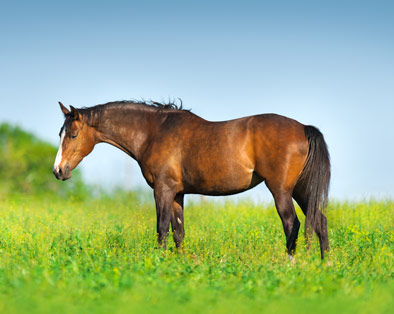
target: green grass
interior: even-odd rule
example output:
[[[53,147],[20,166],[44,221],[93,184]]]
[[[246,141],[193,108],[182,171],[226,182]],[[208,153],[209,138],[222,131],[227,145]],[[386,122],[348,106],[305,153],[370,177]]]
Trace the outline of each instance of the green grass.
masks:
[[[213,203],[189,204],[185,211],[186,236],[184,254],[177,253],[171,238],[168,251],[156,250],[155,211],[153,204],[139,203],[136,198],[123,196],[75,202],[56,199],[0,199],[0,312],[9,313],[131,313],[185,313],[289,312],[318,313],[346,312],[351,313],[391,313],[394,305],[394,201],[372,201],[361,203],[331,203],[328,211],[329,237],[332,250],[326,260],[321,262],[316,238],[310,251],[306,251],[302,231],[299,236],[297,255],[291,264],[285,253],[285,241],[280,220],[273,206],[257,206],[247,202],[218,204]],[[303,224],[304,215],[298,210],[298,215]]]

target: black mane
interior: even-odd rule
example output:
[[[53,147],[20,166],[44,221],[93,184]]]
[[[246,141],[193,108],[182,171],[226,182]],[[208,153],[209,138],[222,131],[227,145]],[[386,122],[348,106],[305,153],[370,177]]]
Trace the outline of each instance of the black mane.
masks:
[[[173,110],[186,111],[192,111],[189,109],[184,109],[182,100],[180,98],[178,99],[180,103],[178,106],[174,100],[170,100],[166,103],[163,103],[155,101],[149,100],[150,101],[142,100],[126,100],[110,102],[98,106],[103,106],[124,105],[132,104],[137,105],[142,105],[151,107],[159,109]]]
[[[160,111],[165,110],[172,111],[191,112],[191,109],[183,109],[183,104],[181,99],[179,99],[180,104],[178,105],[174,100],[170,100],[166,103],[163,103],[150,100],[149,101],[141,100],[129,100],[115,101],[90,107],[85,107],[77,109],[80,113],[87,117],[87,120],[90,125],[95,125],[99,121],[103,111],[109,108],[120,108],[129,106],[139,106],[144,109],[154,109]],[[67,114],[72,118],[72,113]]]

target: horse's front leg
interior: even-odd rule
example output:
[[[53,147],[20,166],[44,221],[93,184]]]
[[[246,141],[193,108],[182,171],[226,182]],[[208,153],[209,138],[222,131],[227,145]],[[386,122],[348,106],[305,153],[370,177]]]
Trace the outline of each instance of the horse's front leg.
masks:
[[[173,189],[166,185],[159,185],[154,187],[154,195],[156,204],[157,222],[157,227],[158,241],[159,247],[166,249],[167,238],[169,231],[169,225],[171,220],[172,214],[173,205],[176,193]]]
[[[184,224],[183,205],[184,195],[182,194],[178,194],[173,202],[171,221],[171,223],[173,234],[173,238],[177,248],[182,248],[182,244],[183,242],[185,232],[184,231]]]

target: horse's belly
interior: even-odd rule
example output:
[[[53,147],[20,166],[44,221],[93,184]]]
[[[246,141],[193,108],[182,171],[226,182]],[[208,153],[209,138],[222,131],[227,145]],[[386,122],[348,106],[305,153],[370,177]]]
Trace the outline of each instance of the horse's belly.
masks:
[[[186,193],[192,193],[210,195],[229,195],[242,192],[252,188],[262,182],[264,180],[256,174],[253,170],[243,169],[228,169],[220,171],[220,169],[211,169],[211,171],[200,172],[191,177],[184,184]]]

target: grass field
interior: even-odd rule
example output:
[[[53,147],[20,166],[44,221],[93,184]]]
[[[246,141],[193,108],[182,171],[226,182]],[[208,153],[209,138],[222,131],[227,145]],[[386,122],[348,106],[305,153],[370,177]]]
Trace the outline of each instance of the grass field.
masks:
[[[217,204],[213,203],[189,204],[185,211],[186,236],[184,254],[177,253],[171,238],[167,252],[156,249],[155,210],[152,203],[141,203],[131,195],[120,195],[116,197],[75,202],[56,199],[18,198],[0,200],[0,312],[9,313],[124,313],[224,313],[277,312],[330,313],[334,311],[345,313],[394,313],[394,201],[372,201],[361,203],[331,203],[328,212],[330,245],[332,249],[327,259],[321,262],[316,238],[310,251],[305,250],[303,232],[299,236],[297,256],[290,264],[285,253],[285,241],[280,220],[273,206],[257,206],[247,202]],[[304,215],[298,209],[298,215],[303,224]]]

